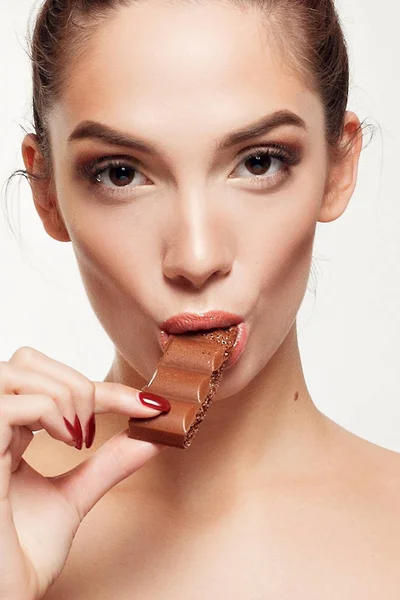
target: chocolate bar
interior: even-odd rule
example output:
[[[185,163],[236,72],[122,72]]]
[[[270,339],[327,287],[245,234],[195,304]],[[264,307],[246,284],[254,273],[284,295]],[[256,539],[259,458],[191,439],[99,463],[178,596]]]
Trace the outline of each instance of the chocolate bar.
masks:
[[[129,418],[129,438],[153,442],[184,449],[189,447],[202,422],[222,379],[224,367],[236,340],[238,326],[232,326],[226,329],[217,329],[202,333],[196,332],[177,335],[170,335],[163,355],[148,385],[141,389],[167,398],[171,405],[171,411],[149,418]]]

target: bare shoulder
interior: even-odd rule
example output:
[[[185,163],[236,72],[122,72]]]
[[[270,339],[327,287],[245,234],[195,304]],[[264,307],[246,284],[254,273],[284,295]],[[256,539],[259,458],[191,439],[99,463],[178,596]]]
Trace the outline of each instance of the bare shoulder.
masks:
[[[374,499],[378,495],[383,499],[396,500],[396,510],[400,511],[400,453],[374,443],[346,429],[325,416],[330,441],[329,446],[333,459],[333,463],[337,462],[345,481],[353,481],[355,485],[359,485],[367,494],[368,490]]]

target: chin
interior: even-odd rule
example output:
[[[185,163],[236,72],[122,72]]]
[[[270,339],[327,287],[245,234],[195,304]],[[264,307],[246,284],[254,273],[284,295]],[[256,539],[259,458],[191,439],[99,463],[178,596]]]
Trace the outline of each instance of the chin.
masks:
[[[254,364],[246,364],[246,359],[242,356],[240,360],[232,367],[224,370],[222,379],[214,398],[213,402],[223,401],[239,394],[248,386],[249,386],[258,375],[260,371],[254,372]]]

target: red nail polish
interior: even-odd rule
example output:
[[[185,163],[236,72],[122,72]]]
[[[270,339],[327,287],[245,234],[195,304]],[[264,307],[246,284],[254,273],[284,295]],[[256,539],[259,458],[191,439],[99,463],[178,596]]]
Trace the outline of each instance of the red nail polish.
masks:
[[[139,398],[143,405],[158,410],[165,412],[169,412],[171,408],[169,401],[164,397],[146,391],[146,392],[139,392]]]
[[[93,414],[88,423],[86,429],[86,435],[85,442],[86,446],[88,449],[92,446],[94,439],[96,430],[95,415]]]
[[[74,427],[64,416],[64,421],[68,431],[73,438],[74,442],[77,443],[76,432]]]
[[[82,427],[79,419],[77,415],[76,414],[75,421],[75,425],[76,445],[77,450],[81,450],[83,445],[83,436]]]

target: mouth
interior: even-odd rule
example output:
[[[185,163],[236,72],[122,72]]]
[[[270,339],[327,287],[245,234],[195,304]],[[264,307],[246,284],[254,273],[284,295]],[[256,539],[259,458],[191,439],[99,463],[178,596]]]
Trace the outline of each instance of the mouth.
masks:
[[[160,326],[160,337],[159,339],[162,350],[164,351],[170,335],[178,335],[197,332],[197,333],[227,328],[233,325],[237,325],[237,337],[225,366],[226,369],[230,368],[237,362],[245,347],[247,338],[247,328],[242,317],[235,314],[222,311],[211,311],[200,315],[192,313],[182,313],[171,318],[163,322]]]

